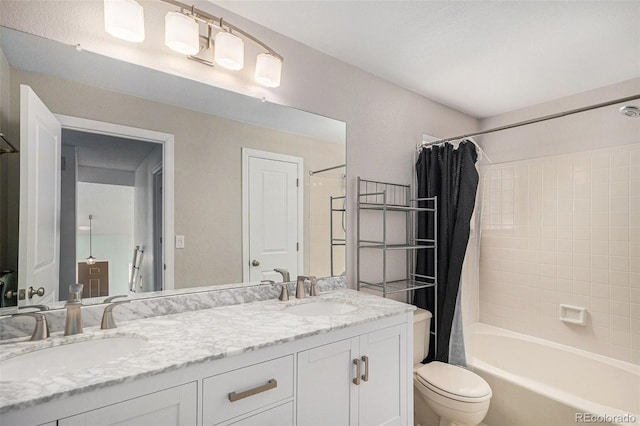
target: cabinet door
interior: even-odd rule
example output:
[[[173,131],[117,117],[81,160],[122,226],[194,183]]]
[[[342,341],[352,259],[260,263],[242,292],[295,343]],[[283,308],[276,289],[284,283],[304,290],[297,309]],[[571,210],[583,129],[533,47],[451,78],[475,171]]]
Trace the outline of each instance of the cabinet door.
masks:
[[[407,425],[406,412],[408,370],[406,358],[406,326],[399,325],[360,336],[360,355],[363,362],[363,377],[368,363],[368,377],[364,377],[359,388],[359,425],[364,426],[395,425]]]
[[[196,424],[197,404],[197,384],[193,382],[180,386],[153,393],[63,419],[58,421],[58,426],[105,426],[109,425],[128,426],[183,426]]]
[[[356,367],[353,363],[358,354],[358,337],[329,344],[298,353],[297,410],[296,417],[298,426],[338,426],[357,425],[357,395],[358,387],[352,381],[355,376]]]

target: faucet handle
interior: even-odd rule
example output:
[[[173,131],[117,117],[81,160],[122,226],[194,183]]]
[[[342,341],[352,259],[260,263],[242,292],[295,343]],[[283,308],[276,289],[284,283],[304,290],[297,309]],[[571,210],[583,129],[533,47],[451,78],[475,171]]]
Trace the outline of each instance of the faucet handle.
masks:
[[[116,306],[131,302],[128,300],[114,302],[106,306],[104,310],[101,322],[101,329],[112,329],[117,328],[116,324],[114,320],[112,311]]]
[[[69,295],[67,303],[78,304],[80,304],[82,300],[82,294],[84,285],[81,283],[76,283],[74,284],[70,284],[69,287]]]
[[[31,317],[35,319],[35,325],[34,330],[31,336],[30,341],[36,341],[43,340],[50,337],[49,327],[46,316],[44,314],[37,312],[29,312],[25,313],[20,313],[12,315],[14,316],[27,316]]]
[[[317,277],[313,276],[310,276],[309,279],[311,283],[310,288],[309,296],[318,296],[317,283]]]
[[[296,294],[296,298],[301,299],[306,297],[306,291],[305,287],[304,282],[310,278],[306,276],[298,276],[297,279]]]
[[[280,301],[288,301],[289,299],[289,295],[288,290],[287,283],[282,283],[281,286],[281,292],[279,298]]]

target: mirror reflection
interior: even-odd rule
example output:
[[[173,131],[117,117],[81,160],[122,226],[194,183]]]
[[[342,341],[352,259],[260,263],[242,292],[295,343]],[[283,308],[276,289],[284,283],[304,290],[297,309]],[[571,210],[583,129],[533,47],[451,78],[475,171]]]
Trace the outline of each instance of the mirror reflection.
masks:
[[[66,299],[69,283],[85,280],[85,297],[144,292],[266,280],[281,281],[283,277],[273,269],[286,269],[292,275],[330,276],[344,274],[345,123],[248,97],[76,49],[59,43],[0,27],[0,47],[3,53],[0,131],[20,145],[20,153],[0,155],[2,213],[0,217],[0,260],[3,306],[47,303]],[[18,225],[34,210],[20,211],[26,156],[20,85],[28,86],[61,124],[59,227],[51,227],[59,258],[55,279],[28,280],[21,249],[28,227]],[[42,286],[48,286],[44,296],[22,294]],[[87,257],[95,258],[95,263],[87,264]]]

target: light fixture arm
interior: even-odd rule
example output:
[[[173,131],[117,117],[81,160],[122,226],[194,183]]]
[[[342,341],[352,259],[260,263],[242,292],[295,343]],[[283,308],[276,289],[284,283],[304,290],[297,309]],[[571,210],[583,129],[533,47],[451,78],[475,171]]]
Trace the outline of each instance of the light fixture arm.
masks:
[[[270,47],[255,37],[236,26],[225,21],[221,17],[217,17],[197,8],[193,5],[189,5],[176,0],[160,0],[162,1],[180,8],[182,10],[188,10],[191,17],[200,22],[204,23],[209,27],[213,27],[218,28],[224,31],[235,32],[256,44],[278,59],[283,62],[284,60],[283,56],[278,53]]]

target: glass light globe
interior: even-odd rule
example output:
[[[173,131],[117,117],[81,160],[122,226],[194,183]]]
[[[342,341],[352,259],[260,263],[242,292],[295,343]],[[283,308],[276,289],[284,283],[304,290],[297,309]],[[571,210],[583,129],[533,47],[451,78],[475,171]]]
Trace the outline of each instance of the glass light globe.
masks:
[[[282,62],[279,58],[267,53],[263,53],[257,56],[255,75],[255,80],[262,85],[269,87],[276,87],[280,86]]]
[[[141,42],[145,39],[144,20],[144,14],[143,7],[134,0],[104,0],[104,19],[106,32],[117,38],[132,42]]]
[[[187,55],[195,55],[199,50],[199,25],[194,19],[179,12],[168,12],[165,17],[165,44],[171,49],[177,52]]]
[[[225,68],[232,70],[239,70],[243,68],[244,64],[244,42],[238,37],[226,31],[221,31],[214,37],[214,59],[217,64]]]

